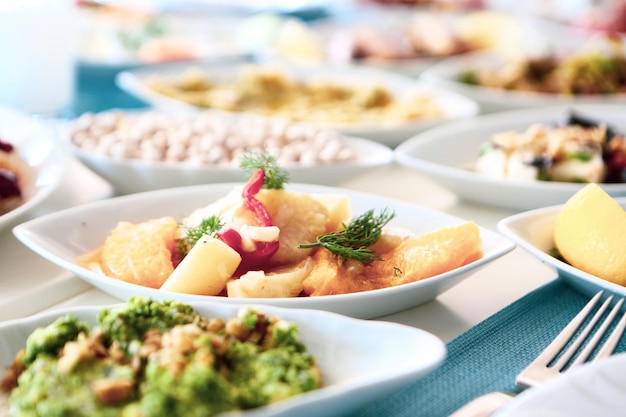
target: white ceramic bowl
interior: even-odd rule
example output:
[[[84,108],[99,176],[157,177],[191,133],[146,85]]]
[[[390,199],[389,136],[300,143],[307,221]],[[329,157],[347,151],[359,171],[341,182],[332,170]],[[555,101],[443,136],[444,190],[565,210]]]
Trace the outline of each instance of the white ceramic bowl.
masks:
[[[349,294],[310,297],[241,299],[216,296],[203,296],[173,293],[136,285],[110,278],[82,267],[77,261],[78,257],[94,250],[101,246],[106,238],[119,221],[139,222],[168,215],[178,219],[186,217],[197,208],[204,207],[232,190],[235,184],[216,184],[168,189],[136,194],[100,201],[61,211],[26,222],[14,228],[14,234],[21,242],[40,255],[61,267],[67,269],[91,284],[119,299],[126,300],[135,294],[142,294],[156,298],[176,298],[187,302],[212,301],[228,304],[247,303],[271,304],[275,306],[317,309],[330,311],[360,318],[374,318],[400,311],[431,300],[477,271],[482,267],[512,250],[514,246],[509,240],[485,228],[481,228],[483,257],[457,269],[423,280],[394,287]],[[310,193],[345,194],[351,201],[352,212],[356,215],[371,209],[381,210],[387,208],[396,211],[393,224],[418,234],[465,222],[459,218],[406,203],[364,193],[330,187],[299,184],[291,184],[288,189]]]
[[[266,314],[297,323],[301,339],[308,349],[316,358],[323,374],[323,387],[319,389],[267,406],[243,412],[223,414],[228,415],[262,417],[296,415],[300,416],[341,415],[359,408],[429,374],[444,360],[446,349],[442,341],[426,331],[394,323],[358,320],[326,312],[260,306]],[[70,313],[94,326],[99,307],[77,307],[37,315],[28,318],[0,323],[0,368],[7,369],[18,350],[24,347],[27,336],[36,328],[50,324],[57,318]],[[210,303],[192,304],[200,314],[211,317],[229,318],[236,315],[239,306]]]
[[[86,151],[71,143],[70,139],[66,137],[66,141],[70,143],[69,148],[75,156],[89,168],[113,185],[117,195],[182,186],[242,181],[246,179],[244,170],[235,165],[221,166],[205,164],[201,165],[182,162],[151,161],[125,158],[115,158],[95,152]],[[387,146],[370,140],[342,135],[345,147],[354,152],[355,158],[350,160],[315,164],[283,164],[282,166],[289,174],[291,182],[327,185],[335,185],[371,171],[373,169],[390,164],[393,160],[393,151]],[[225,123],[237,123],[237,118],[226,118]],[[168,111],[164,111],[161,118],[168,118]],[[123,115],[125,111],[115,110]],[[132,115],[138,112],[125,112]],[[158,116],[160,112],[154,112]]]
[[[608,281],[583,271],[553,257],[549,251],[555,247],[553,235],[557,217],[564,205],[556,205],[519,213],[503,219],[498,224],[498,229],[502,234],[511,239],[521,247],[529,252],[541,261],[555,269],[560,277],[586,294],[592,296],[600,290],[606,290],[611,293],[626,297],[626,287]],[[626,197],[615,199],[622,207],[626,208]]]
[[[348,123],[342,124],[320,123],[316,125],[335,129],[347,135],[369,139],[391,146],[395,146],[415,133],[451,120],[470,117],[478,114],[478,105],[473,101],[460,94],[441,88],[418,82],[413,78],[394,73],[371,68],[342,65],[299,65],[281,62],[281,67],[298,79],[304,80],[311,77],[324,77],[324,79],[335,80],[355,87],[360,83],[375,81],[381,82],[396,98],[415,91],[429,94],[433,97],[437,106],[443,110],[443,117],[428,119],[419,119],[399,124],[365,123]],[[145,78],[154,75],[169,77],[178,75],[192,66],[186,63],[122,71],[116,77],[116,83],[123,90],[157,107],[162,108],[196,111],[197,107],[156,92],[144,84]],[[233,79],[242,63],[216,63],[209,65],[199,65],[195,66],[216,79]]]
[[[505,208],[518,211],[563,203],[577,191],[582,188],[584,184],[576,183],[516,180],[491,177],[471,171],[471,167],[478,157],[481,144],[487,142],[492,134],[509,130],[524,131],[533,123],[553,123],[564,120],[570,110],[605,122],[626,133],[626,104],[579,104],[571,105],[544,107],[534,109],[516,110],[479,116],[471,119],[451,123],[421,133],[406,141],[395,149],[395,158],[398,163],[415,169],[427,175],[466,200]],[[613,196],[626,196],[626,184],[601,184],[602,188]]]
[[[68,158],[62,146],[55,137],[54,126],[46,122],[9,108],[0,107],[0,138],[5,142],[13,144],[22,159],[27,165],[29,178],[23,190],[24,202],[16,208],[4,214],[0,214],[0,230],[13,226],[38,207],[58,186],[66,170],[68,163]]]
[[[424,70],[420,77],[439,86],[464,95],[470,98],[478,103],[482,113],[497,111],[569,104],[574,105],[596,103],[605,103],[609,102],[622,103],[626,100],[626,94],[582,95],[562,95],[547,93],[516,91],[489,87],[470,85],[458,81],[459,75],[466,70],[476,68],[496,68],[504,63],[502,56],[489,52],[475,52],[461,56],[448,58]]]

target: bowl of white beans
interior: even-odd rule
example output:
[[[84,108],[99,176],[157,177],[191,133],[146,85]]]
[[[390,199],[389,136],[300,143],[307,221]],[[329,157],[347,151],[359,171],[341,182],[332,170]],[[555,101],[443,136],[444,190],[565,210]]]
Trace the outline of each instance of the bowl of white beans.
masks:
[[[273,155],[278,163],[288,171],[292,182],[333,185],[392,162],[394,154],[388,146],[369,140],[347,136],[334,130],[281,120],[250,116],[229,116],[212,112],[176,112],[152,109],[136,111],[114,109],[98,113],[85,113],[66,124],[65,135],[72,153],[89,168],[112,184],[117,195],[189,185],[245,181],[245,173],[239,166],[240,156],[249,151],[268,152]]]

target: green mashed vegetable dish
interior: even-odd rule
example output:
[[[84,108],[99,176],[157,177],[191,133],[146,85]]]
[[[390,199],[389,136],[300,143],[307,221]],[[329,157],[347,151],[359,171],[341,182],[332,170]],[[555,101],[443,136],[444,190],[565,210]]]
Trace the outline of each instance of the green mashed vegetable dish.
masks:
[[[126,417],[177,416],[212,416],[226,411],[251,409],[319,388],[321,384],[321,374],[314,358],[299,340],[296,325],[248,307],[240,309],[236,317],[224,319],[202,317],[190,306],[177,301],[158,301],[136,296],[124,304],[100,311],[94,328],[70,315],[60,318],[47,327],[35,330],[27,340],[25,348],[19,352],[1,382],[1,388],[8,396],[9,416],[31,417],[118,416]]]

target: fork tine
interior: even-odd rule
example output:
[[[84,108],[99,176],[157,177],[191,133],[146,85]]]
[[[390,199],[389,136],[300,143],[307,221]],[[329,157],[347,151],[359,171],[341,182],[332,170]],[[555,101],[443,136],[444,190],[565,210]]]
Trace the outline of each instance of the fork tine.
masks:
[[[580,364],[586,361],[586,360],[600,343],[602,338],[612,323],[615,317],[621,308],[624,301],[621,298],[616,304],[607,316],[600,327],[576,359],[572,363],[570,367],[578,366]],[[605,303],[606,304],[611,298],[610,296]]]
[[[578,330],[595,306],[603,293],[603,291],[599,291],[587,304],[567,325],[561,332],[544,350],[533,362],[533,364],[539,363],[544,366],[548,366],[567,344]]]
[[[525,368],[519,373],[516,379],[516,383],[522,390],[536,385],[559,373],[555,368],[549,366],[568,343],[582,325],[593,310],[604,292],[600,291],[590,299],[590,301],[583,308],[565,327],[547,347]]]
[[[553,366],[555,369],[560,370],[564,368],[587,338],[595,326],[598,321],[602,316],[612,300],[613,296],[609,296],[604,302],[571,345],[567,349]],[[602,327],[594,336],[593,340],[596,344],[588,343],[585,348],[582,350],[577,358],[570,366],[573,366],[581,363],[585,361],[599,341],[606,329],[610,323],[607,319]]]
[[[596,360],[610,356],[612,354],[621,338],[626,328],[626,311],[622,316],[618,323],[605,343],[595,356],[594,360]],[[619,303],[620,307],[624,303],[624,299],[621,299]]]

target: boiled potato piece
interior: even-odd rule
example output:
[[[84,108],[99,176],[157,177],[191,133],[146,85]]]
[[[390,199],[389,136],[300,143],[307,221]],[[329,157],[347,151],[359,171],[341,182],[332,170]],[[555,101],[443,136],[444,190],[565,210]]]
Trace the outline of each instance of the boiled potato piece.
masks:
[[[203,295],[217,295],[223,290],[227,282],[241,262],[241,256],[227,244],[216,238],[205,236],[197,242],[160,288],[163,290],[181,293]]]
[[[314,196],[314,198],[325,206],[328,211],[327,232],[335,231],[344,229],[343,225],[349,223],[351,216],[351,204],[350,200],[347,196],[338,194],[319,194]]]
[[[303,288],[303,281],[309,274],[313,266],[313,262],[311,258],[307,259],[294,267],[280,269],[266,275],[264,271],[251,271],[241,276],[240,278],[231,280],[227,283],[227,289],[228,297],[251,298],[270,298],[295,297],[299,295]]]
[[[310,194],[285,190],[269,190],[263,189],[256,196],[266,207],[274,223],[280,230],[279,240],[280,244],[278,251],[272,257],[270,262],[274,265],[297,264],[307,258],[313,250],[297,248],[299,244],[315,242],[317,237],[326,232],[328,217],[328,211],[325,206],[313,198]]]

